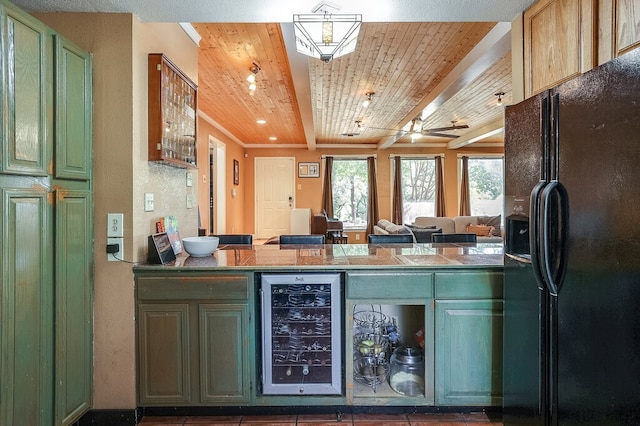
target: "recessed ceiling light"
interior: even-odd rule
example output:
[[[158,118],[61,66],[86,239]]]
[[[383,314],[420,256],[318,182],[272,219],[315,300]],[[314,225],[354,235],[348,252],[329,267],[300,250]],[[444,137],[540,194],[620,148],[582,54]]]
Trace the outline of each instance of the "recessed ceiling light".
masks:
[[[273,136],[270,136],[269,139],[270,140],[274,141],[277,140],[277,137]]]
[[[259,119],[255,121],[257,122],[255,123],[260,124],[266,124],[266,120],[262,119]]]

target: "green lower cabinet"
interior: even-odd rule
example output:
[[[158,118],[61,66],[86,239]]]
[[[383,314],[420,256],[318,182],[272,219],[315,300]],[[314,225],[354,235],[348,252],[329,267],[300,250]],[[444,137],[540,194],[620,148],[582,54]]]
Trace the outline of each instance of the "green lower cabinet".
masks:
[[[248,305],[230,305],[200,304],[199,308],[200,314],[200,400],[204,403],[242,403],[250,400],[250,372],[248,354],[243,350],[248,340]]]
[[[22,188],[8,188],[3,184],[0,189],[1,199],[0,212],[1,216],[0,231],[4,242],[0,250],[0,339],[0,425],[50,426],[53,422],[53,326],[54,321],[53,302],[53,280],[52,221],[53,210],[46,189]]]
[[[170,406],[245,405],[252,400],[251,387],[253,370],[251,362],[257,359],[253,351],[250,305],[254,299],[250,296],[252,274],[213,274],[201,273],[191,277],[154,274],[142,276],[138,273],[136,280],[138,384],[138,402],[140,406]]]
[[[189,334],[190,330],[189,307],[188,303],[158,303],[156,304],[139,304],[138,309],[138,361],[139,401],[142,405],[157,404],[183,404],[191,401],[190,384],[190,349]]]
[[[56,198],[55,231],[55,295],[54,299],[55,313],[54,331],[55,341],[55,425],[72,425],[91,407],[92,397],[93,359],[93,285],[93,236],[91,191],[73,190],[66,189],[53,192]]]
[[[498,300],[435,300],[435,405],[459,405],[502,406],[502,344],[503,302]]]

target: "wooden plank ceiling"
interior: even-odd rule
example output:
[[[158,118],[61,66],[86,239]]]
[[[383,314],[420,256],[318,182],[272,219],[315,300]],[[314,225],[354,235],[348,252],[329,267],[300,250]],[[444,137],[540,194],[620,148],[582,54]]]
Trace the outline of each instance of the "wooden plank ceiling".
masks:
[[[314,149],[318,147],[379,147],[420,112],[425,99],[434,99],[441,84],[454,69],[491,30],[495,23],[367,23],[362,24],[355,52],[326,63],[306,56],[310,97],[296,94],[289,56],[300,54],[288,52],[280,24],[268,23],[198,23],[193,25],[201,36],[199,63],[199,112],[223,128],[245,147],[293,147]],[[494,61],[486,70],[450,95],[425,120],[425,128],[444,127],[454,122],[468,125],[469,129],[451,131],[446,133],[461,136],[502,117],[503,109],[495,106],[495,92],[505,92],[505,104],[511,97],[511,55],[507,52]],[[305,132],[300,108],[310,104],[313,123],[312,133]],[[261,68],[256,77],[257,88],[254,95],[250,95],[247,79],[253,62]],[[455,138],[421,137],[415,146],[434,143],[452,142]],[[375,92],[367,109],[362,104],[368,92]],[[395,143],[410,143],[409,136],[398,139]],[[490,141],[502,141],[500,134]],[[258,119],[266,120],[266,124],[257,124]]]

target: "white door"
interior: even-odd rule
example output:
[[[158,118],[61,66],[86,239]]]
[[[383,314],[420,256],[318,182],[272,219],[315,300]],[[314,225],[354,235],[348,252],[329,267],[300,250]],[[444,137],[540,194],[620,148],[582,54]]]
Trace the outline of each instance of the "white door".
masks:
[[[209,135],[210,164],[209,183],[209,233],[221,234],[226,232],[226,158],[226,145]]]
[[[290,233],[290,211],[295,205],[294,199],[295,171],[295,158],[255,158],[255,193],[256,201],[255,206],[256,238],[262,239]]]

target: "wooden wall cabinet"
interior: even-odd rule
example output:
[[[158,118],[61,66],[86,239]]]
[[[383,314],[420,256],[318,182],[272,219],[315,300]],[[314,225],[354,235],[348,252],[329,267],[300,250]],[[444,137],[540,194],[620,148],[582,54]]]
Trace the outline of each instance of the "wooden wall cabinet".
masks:
[[[148,61],[148,160],[162,162],[175,167],[188,168],[195,168],[197,164],[196,122],[197,104],[197,86],[176,66],[164,54],[149,54]]]
[[[640,46],[640,0],[598,0],[598,22],[599,28],[598,51],[598,64],[602,64],[631,50]]]
[[[594,0],[540,0],[524,13],[524,56],[525,78],[525,96],[529,97],[589,70],[595,65],[596,41]]]

